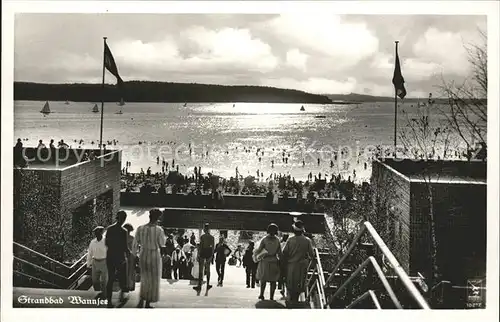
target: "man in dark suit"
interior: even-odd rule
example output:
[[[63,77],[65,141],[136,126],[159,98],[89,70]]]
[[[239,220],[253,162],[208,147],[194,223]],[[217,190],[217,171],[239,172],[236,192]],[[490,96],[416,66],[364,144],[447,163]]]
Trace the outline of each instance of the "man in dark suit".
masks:
[[[113,307],[112,301],[113,284],[117,276],[118,278],[121,291],[120,294],[120,301],[124,301],[125,295],[128,291],[127,284],[127,267],[126,265],[128,256],[131,252],[127,244],[127,239],[128,231],[122,226],[125,222],[127,215],[125,211],[119,211],[116,216],[117,220],[115,223],[107,228],[105,243],[107,247],[107,257],[106,257],[108,272],[108,278],[107,293],[108,307]]]

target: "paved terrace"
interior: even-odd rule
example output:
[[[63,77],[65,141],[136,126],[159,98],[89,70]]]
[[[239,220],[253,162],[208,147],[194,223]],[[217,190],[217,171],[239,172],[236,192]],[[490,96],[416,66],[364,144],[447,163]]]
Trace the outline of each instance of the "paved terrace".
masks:
[[[39,149],[32,147],[25,147],[19,153],[14,147],[14,157],[20,153],[24,156],[28,163],[26,168],[32,170],[63,170],[86,163],[90,162],[93,160],[83,158],[85,155],[89,156],[93,154],[95,156],[95,160],[103,159],[103,161],[109,161],[115,158],[121,158],[119,150],[108,150],[102,151],[99,149]]]
[[[486,184],[487,172],[487,162],[475,160],[469,161],[462,161],[440,160],[434,161],[430,160],[426,161],[416,161],[408,159],[401,160],[389,159],[375,161],[381,163],[388,167],[407,180],[413,182],[424,182],[430,178],[432,183],[467,184]]]
[[[324,214],[317,213],[307,214],[265,211],[232,210],[210,209],[176,208],[158,208],[164,212],[162,225],[165,227],[189,229],[197,230],[202,228],[205,222],[209,222],[212,229],[220,230],[249,231],[260,232],[265,231],[269,223],[273,222],[277,224],[282,232],[291,232],[291,227],[294,217],[300,218],[304,223],[308,232],[314,234],[323,234],[325,231],[326,223]],[[150,207],[121,207],[128,214],[127,221],[135,227],[145,224],[149,221],[149,210],[158,207],[152,206]]]
[[[160,283],[160,302],[151,304],[156,308],[280,308],[285,308],[285,302],[277,289],[275,295],[276,301],[269,301],[269,285],[265,294],[266,300],[262,301],[257,299],[259,292],[259,288],[245,288],[245,268],[226,265],[224,283],[224,287],[216,287],[216,273],[214,265],[211,265],[211,283],[214,287],[206,294],[204,284],[202,293],[198,297],[193,289],[194,281],[162,279]],[[13,307],[34,308],[49,307],[56,308],[106,308],[106,305],[97,305],[96,297],[98,293],[92,289],[87,291],[22,288],[13,288]],[[118,304],[118,292],[113,292],[113,304],[118,308],[135,308],[139,300],[140,283],[136,283],[136,291],[130,292],[128,301],[123,304]],[[64,301],[62,305],[46,304],[20,304],[18,299],[21,295],[30,296],[37,299],[42,299],[46,297],[60,298]],[[69,297],[77,297],[87,300],[94,300],[94,303],[82,304],[83,303],[74,304],[70,303]],[[302,304],[299,308],[308,308]]]

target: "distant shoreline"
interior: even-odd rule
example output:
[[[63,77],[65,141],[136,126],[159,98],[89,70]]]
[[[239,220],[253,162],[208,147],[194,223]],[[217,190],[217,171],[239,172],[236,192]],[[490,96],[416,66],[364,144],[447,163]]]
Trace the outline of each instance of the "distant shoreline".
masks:
[[[122,96],[125,102],[148,103],[262,103],[322,104],[351,105],[366,103],[373,103],[394,102],[394,97],[374,96],[354,93],[346,94],[314,94],[296,90],[261,86],[223,85],[187,83],[156,82],[145,81],[130,81],[124,83],[124,87],[121,91],[116,85],[106,84],[103,91],[101,84],[78,83],[72,84],[54,84],[27,82],[14,82],[14,101],[52,101],[93,102],[119,102]],[[398,97],[398,102],[426,102],[428,98],[406,98],[401,101]],[[435,97],[435,102],[439,104],[446,104],[449,100]]]
[[[176,103],[246,103],[285,103],[308,104],[331,104],[332,100],[324,95],[313,94],[296,90],[259,86],[234,86],[203,84],[173,83],[163,82],[136,81],[124,82],[122,89],[115,85],[106,84],[103,89],[101,84],[48,84],[24,82],[14,82],[14,100],[39,101],[61,101],[84,102],[118,102],[123,98],[124,102]]]

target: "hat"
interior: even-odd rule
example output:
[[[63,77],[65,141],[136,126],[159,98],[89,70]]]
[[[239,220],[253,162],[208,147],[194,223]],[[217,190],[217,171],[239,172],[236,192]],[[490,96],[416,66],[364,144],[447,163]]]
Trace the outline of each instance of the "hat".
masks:
[[[278,226],[274,223],[272,223],[268,225],[267,230],[268,233],[272,232],[276,234],[277,234],[279,230]]]
[[[97,226],[93,229],[93,232],[100,230],[103,231],[106,229],[102,226]]]
[[[299,232],[303,232],[304,230],[304,225],[302,221],[300,220],[298,220],[294,222],[292,226],[293,230]]]

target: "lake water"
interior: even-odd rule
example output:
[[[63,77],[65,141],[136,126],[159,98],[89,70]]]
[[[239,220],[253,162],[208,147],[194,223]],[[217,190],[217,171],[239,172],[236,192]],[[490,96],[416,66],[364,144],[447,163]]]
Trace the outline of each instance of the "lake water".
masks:
[[[114,114],[121,108],[115,103],[105,103],[103,141],[118,140],[117,144],[107,147],[123,149],[122,165],[131,160],[132,166],[129,171],[136,172],[151,167],[152,171],[161,171],[161,165],[156,165],[156,157],[159,153],[171,165],[175,149],[177,149],[176,163],[182,173],[192,173],[194,166],[202,166],[202,174],[211,171],[225,177],[235,176],[236,166],[241,175],[256,175],[257,170],[264,174],[264,179],[273,173],[291,174],[298,180],[306,177],[309,172],[322,175],[342,172],[347,177],[355,169],[358,180],[370,176],[370,168],[364,169],[365,157],[360,158],[358,164],[356,148],[362,150],[369,145],[393,145],[394,103],[368,103],[356,105],[326,105],[304,104],[305,112],[300,112],[301,104],[234,103],[199,103],[186,105],[177,103],[127,103],[123,108],[123,114]],[[97,147],[100,131],[100,113],[92,113],[93,103],[65,102],[49,102],[52,113],[45,117],[39,112],[46,102],[28,101],[15,101],[14,106],[14,138],[29,138],[24,146],[36,146],[40,138],[47,146],[51,138],[57,142],[62,139],[73,147]],[[338,151],[341,146],[349,146],[353,150],[348,170],[338,159],[331,168],[332,150]],[[399,124],[403,125],[405,121],[400,113]],[[284,149],[288,163],[282,161]],[[74,142],[82,139],[85,143]],[[321,163],[316,162],[321,157]],[[189,144],[192,150],[190,155]]]

